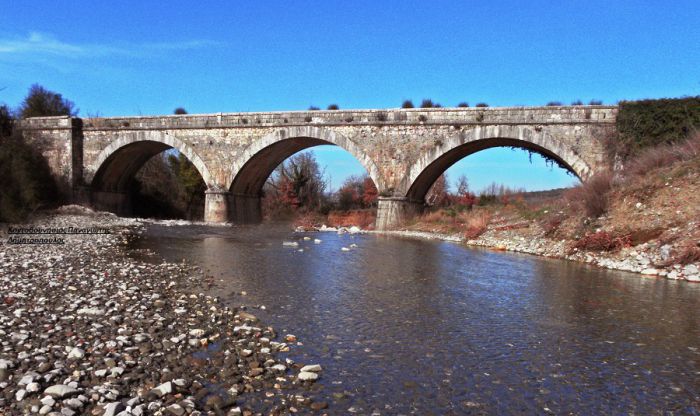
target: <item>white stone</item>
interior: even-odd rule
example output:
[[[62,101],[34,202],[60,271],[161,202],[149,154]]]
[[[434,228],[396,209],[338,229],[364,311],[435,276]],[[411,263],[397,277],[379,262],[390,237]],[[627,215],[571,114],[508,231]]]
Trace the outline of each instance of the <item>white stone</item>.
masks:
[[[300,372],[318,372],[322,371],[322,367],[321,366],[317,364],[312,364],[314,365],[307,365],[301,368]]]
[[[62,398],[71,396],[79,393],[79,390],[76,389],[67,385],[54,385],[47,388],[44,392],[44,394],[47,394],[55,398]]]
[[[53,397],[49,396],[44,396],[40,401],[43,405],[47,405],[50,407],[54,405],[55,403],[55,401]]]
[[[34,381],[34,376],[30,374],[27,374],[21,378],[17,384],[20,386],[24,386]]]
[[[76,312],[80,315],[96,316],[100,316],[105,314],[105,311],[103,309],[95,308],[81,308]]]
[[[82,349],[75,347],[77,348],[73,348],[68,355],[67,359],[79,359],[84,357],[85,353]]]
[[[700,273],[700,271],[697,266],[693,264],[690,264],[683,267],[683,272],[686,276],[691,275],[695,275]]]
[[[160,397],[164,396],[164,395],[172,393],[173,390],[171,382],[167,382],[158,386],[150,391],[154,393]]]
[[[26,390],[22,389],[21,389],[16,392],[15,397],[17,401],[22,401],[26,395],[27,394]]]
[[[189,335],[193,337],[201,338],[204,334],[205,336],[206,331],[202,329],[193,329],[189,331]]]
[[[686,275],[685,278],[687,281],[694,282],[700,282],[700,274],[695,274],[697,275]]]
[[[167,407],[166,410],[172,414],[179,416],[184,415],[185,413],[185,409],[181,406],[179,404],[175,403]]]
[[[303,371],[299,373],[298,378],[299,380],[306,381],[314,381],[318,379],[318,374],[314,372],[303,372]]]

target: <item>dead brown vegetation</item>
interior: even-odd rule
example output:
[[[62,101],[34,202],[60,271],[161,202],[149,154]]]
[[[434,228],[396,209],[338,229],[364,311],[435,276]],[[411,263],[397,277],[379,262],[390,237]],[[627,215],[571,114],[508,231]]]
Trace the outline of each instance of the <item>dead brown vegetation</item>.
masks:
[[[598,217],[607,211],[609,204],[609,192],[613,185],[613,174],[609,171],[604,171],[593,176],[580,185],[570,189],[566,194],[566,198],[573,206],[577,207],[589,217]]]

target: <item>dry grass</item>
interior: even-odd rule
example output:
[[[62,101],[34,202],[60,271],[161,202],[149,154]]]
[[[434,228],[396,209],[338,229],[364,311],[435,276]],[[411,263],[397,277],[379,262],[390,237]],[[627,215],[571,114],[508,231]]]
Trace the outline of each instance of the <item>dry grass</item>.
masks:
[[[446,215],[445,210],[435,210],[437,211],[432,211],[422,214],[419,220],[420,222],[431,223],[443,223],[450,222],[454,221],[454,217],[450,217]]]
[[[333,211],[328,214],[327,222],[330,226],[339,227],[344,227],[357,226],[363,229],[373,229],[376,219],[376,210],[354,210],[350,211]]]
[[[475,239],[484,233],[487,229],[492,217],[490,212],[483,210],[477,211],[464,211],[457,216],[458,222],[462,224],[462,229],[464,229],[464,236],[468,239]]]
[[[294,227],[300,227],[309,230],[318,227],[324,223],[325,223],[326,217],[319,213],[313,212],[306,212],[293,217],[293,223]]]
[[[588,234],[575,242],[572,247],[579,250],[598,251],[616,251],[622,248],[631,246],[631,239],[629,235],[617,236],[604,231],[600,231],[594,233]]]
[[[693,263],[700,262],[700,248],[688,245],[681,249],[674,255],[672,264],[679,264],[684,265]]]
[[[485,208],[470,210],[457,210],[448,208],[425,213],[416,219],[418,220],[409,228],[424,231],[454,233],[456,232],[463,233],[466,238],[471,239],[477,238],[487,230],[493,215],[491,209]]]
[[[606,171],[595,175],[582,184],[571,189],[566,194],[567,200],[574,206],[579,208],[589,217],[598,217],[604,214],[608,209],[610,200],[609,193],[613,185],[613,173]]]
[[[625,166],[623,174],[626,178],[641,177],[653,170],[669,166],[676,162],[689,160],[700,156],[700,133],[696,133],[686,140],[679,143],[662,145],[647,149],[643,151]]]

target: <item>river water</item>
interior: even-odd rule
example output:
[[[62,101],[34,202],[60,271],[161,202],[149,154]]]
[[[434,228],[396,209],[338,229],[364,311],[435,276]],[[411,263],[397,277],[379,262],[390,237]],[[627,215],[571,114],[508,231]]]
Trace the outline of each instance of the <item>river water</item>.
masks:
[[[327,233],[294,234],[287,225],[224,227],[151,225],[136,247],[150,249],[168,261],[188,261],[203,267],[218,283],[210,292],[223,298],[229,305],[265,305],[265,309],[249,310],[283,334],[295,334],[304,346],[295,346],[288,355],[299,363],[319,363],[324,369],[315,395],[328,401],[330,414],[555,414],[700,414],[700,285],[603,270],[571,262],[469,248],[453,243],[407,239],[370,234],[358,235]],[[299,247],[283,246],[284,241],[298,241]]]

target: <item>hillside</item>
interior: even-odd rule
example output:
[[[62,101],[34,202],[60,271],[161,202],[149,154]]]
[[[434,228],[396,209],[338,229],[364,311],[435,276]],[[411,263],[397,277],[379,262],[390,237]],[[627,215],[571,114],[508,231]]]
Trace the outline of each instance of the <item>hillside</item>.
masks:
[[[658,147],[641,154],[613,177],[595,178],[584,185],[567,191],[541,195],[536,198],[510,198],[508,202],[456,212],[446,209],[425,214],[406,227],[407,230],[446,234],[459,237],[468,244],[580,261],[608,268],[638,272],[646,275],[700,282],[700,138],[679,145]],[[600,215],[589,215],[597,210]]]

